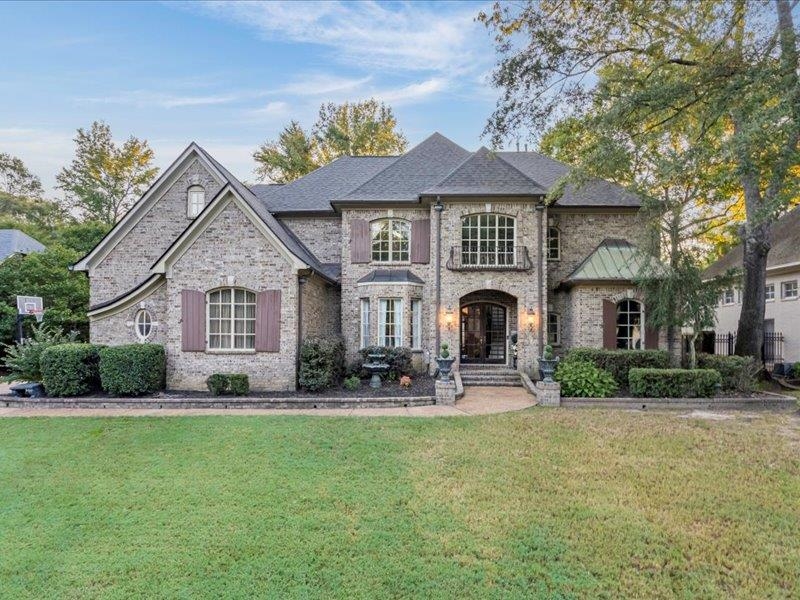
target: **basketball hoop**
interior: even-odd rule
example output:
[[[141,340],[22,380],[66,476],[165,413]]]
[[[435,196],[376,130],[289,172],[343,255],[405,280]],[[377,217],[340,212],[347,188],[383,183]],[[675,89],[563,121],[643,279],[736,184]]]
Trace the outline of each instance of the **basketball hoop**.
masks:
[[[43,315],[44,311],[33,308],[32,308],[28,310],[26,314],[34,316],[37,322],[37,323],[41,323],[43,319]]]
[[[17,302],[18,314],[24,316],[34,316],[38,323],[42,323],[44,310],[42,298],[33,296],[16,296]]]

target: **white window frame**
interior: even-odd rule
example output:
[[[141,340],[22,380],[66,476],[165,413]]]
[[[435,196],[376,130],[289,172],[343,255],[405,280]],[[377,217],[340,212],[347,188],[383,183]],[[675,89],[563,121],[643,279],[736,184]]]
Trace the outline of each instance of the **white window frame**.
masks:
[[[401,298],[380,298],[379,303],[379,345],[386,347],[403,347],[403,302]],[[393,326],[392,335],[387,335],[387,327]],[[391,307],[392,320],[390,324],[387,317],[390,313],[389,309]]]
[[[391,218],[376,219],[370,223],[370,252],[371,262],[385,264],[410,262],[411,228],[411,223],[405,219]],[[384,240],[378,239],[381,234],[385,225],[388,239]],[[386,244],[385,249],[380,246]],[[396,232],[398,237],[393,236]]]
[[[412,350],[421,350],[422,346],[422,300],[417,298],[411,299],[411,346]]]
[[[248,289],[240,287],[224,287],[211,290],[206,294],[206,347],[208,352],[231,353],[248,353],[255,352],[256,307],[256,293]],[[252,307],[252,317],[247,316],[237,317],[236,305],[244,305],[244,312],[247,313],[247,307]],[[212,321],[220,321],[220,332],[212,333]],[[245,302],[240,303],[236,301],[236,291],[244,292]],[[221,302],[224,291],[230,291],[230,300],[226,302]],[[212,317],[212,306],[219,306],[219,317]],[[237,322],[244,323],[245,332],[237,332]],[[229,316],[221,316],[225,307],[229,307]],[[222,332],[224,322],[228,324],[229,331]],[[237,338],[243,339],[244,344],[237,346]],[[212,301],[216,294],[219,294],[220,302]],[[252,322],[252,331],[248,331],[247,322]],[[220,338],[216,346],[213,341],[216,335]],[[229,340],[227,347],[222,343],[225,339]],[[248,301],[249,297],[253,301]]]
[[[772,283],[765,286],[765,298],[766,302],[773,302],[775,299],[775,285],[776,284]]]
[[[205,189],[199,185],[191,185],[187,191],[187,216],[190,218],[194,218],[198,216],[205,206]]]
[[[730,288],[723,291],[722,298],[722,306],[728,306],[735,304],[735,294],[733,288]]]
[[[560,346],[562,342],[561,331],[561,316],[559,313],[547,312],[547,343],[554,346]],[[551,338],[551,316],[554,320],[555,324],[555,336]]]
[[[782,300],[797,300],[799,294],[798,287],[798,281],[796,280],[787,281],[781,282],[781,296]],[[793,290],[791,294],[787,293],[789,289]]]
[[[516,217],[499,213],[479,213],[463,216],[461,220],[461,264],[465,266],[516,266]],[[500,238],[500,230],[511,231],[510,248],[508,246],[509,238]],[[489,217],[495,217],[494,225],[489,225]],[[501,218],[505,220],[504,225],[500,225]],[[466,228],[468,235],[464,237]]]
[[[616,310],[616,324],[617,330],[615,336],[617,349],[645,349],[645,316],[643,304],[639,301],[634,299],[626,299],[617,303]],[[632,335],[634,326],[630,324],[630,316],[637,313],[629,310],[623,313],[629,315],[628,322],[625,326],[629,328],[629,335],[622,337],[619,334],[621,307],[625,302],[638,304],[639,324],[638,322],[639,334],[638,338]],[[626,346],[622,348],[619,344],[621,339],[626,340]]]
[[[370,344],[370,298],[362,298],[360,301],[360,349],[367,348]]]
[[[142,308],[137,311],[134,318],[134,328],[137,339],[141,343],[145,343],[152,335],[155,327],[155,323],[150,312],[146,309]],[[147,332],[143,333],[142,328],[147,327]]]
[[[548,226],[547,230],[546,251],[547,261],[560,261],[561,255],[560,241],[561,239],[561,233],[559,228],[554,226]],[[555,237],[556,241],[555,256],[551,256],[551,240]],[[551,236],[551,231],[557,232],[555,236]]]

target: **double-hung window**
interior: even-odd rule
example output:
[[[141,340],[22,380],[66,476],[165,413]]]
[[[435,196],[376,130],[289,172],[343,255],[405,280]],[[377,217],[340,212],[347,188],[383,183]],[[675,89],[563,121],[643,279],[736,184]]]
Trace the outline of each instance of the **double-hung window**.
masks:
[[[547,230],[547,260],[560,260],[560,230],[556,227],[550,226]]]
[[[373,262],[406,262],[410,260],[409,248],[410,244],[410,223],[404,220],[391,218],[378,220],[371,223],[371,257]]]
[[[422,300],[418,299],[411,299],[411,345],[412,349],[417,350],[421,349],[422,345]]]
[[[380,345],[388,347],[397,347],[402,346],[403,336],[403,311],[402,300],[398,298],[385,298],[380,300],[379,323],[379,337]]]
[[[789,300],[798,299],[798,280],[793,280],[789,281],[782,282],[782,299]]]
[[[208,348],[212,350],[253,350],[255,346],[256,293],[239,288],[223,288],[208,293]]]
[[[370,338],[370,301],[367,297],[360,300],[360,348],[365,348],[371,344],[369,342]]]
[[[547,318],[547,335],[548,343],[552,345],[561,345],[561,322],[560,315],[556,313],[548,313]]]
[[[727,306],[728,305],[733,305],[735,300],[734,289],[726,289],[723,293],[722,300],[722,304]]]
[[[205,206],[205,191],[203,187],[199,186],[193,186],[188,189],[187,196],[187,217],[192,218],[198,216]]]
[[[765,291],[765,295],[766,301],[774,301],[775,299],[775,283],[766,285]]]

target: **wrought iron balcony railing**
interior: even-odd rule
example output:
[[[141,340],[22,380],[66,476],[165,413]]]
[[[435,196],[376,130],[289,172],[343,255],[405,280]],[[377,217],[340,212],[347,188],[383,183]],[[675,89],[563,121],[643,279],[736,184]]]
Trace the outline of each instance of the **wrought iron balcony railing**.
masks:
[[[503,245],[475,245],[466,243],[459,246],[452,247],[446,265],[449,270],[462,271],[497,270],[522,271],[532,269],[533,265],[530,259],[527,247],[523,246]]]

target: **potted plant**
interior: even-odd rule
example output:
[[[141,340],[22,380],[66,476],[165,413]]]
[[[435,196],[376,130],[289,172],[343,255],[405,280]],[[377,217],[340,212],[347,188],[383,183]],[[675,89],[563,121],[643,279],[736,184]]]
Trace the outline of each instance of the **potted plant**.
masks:
[[[442,343],[440,349],[440,354],[436,359],[439,369],[441,380],[446,381],[450,380],[450,375],[455,358],[450,356],[449,347],[448,343]]]
[[[539,367],[545,383],[549,383],[553,382],[553,378],[552,378],[559,360],[554,354],[552,346],[548,344],[544,348],[543,355],[539,360]]]

